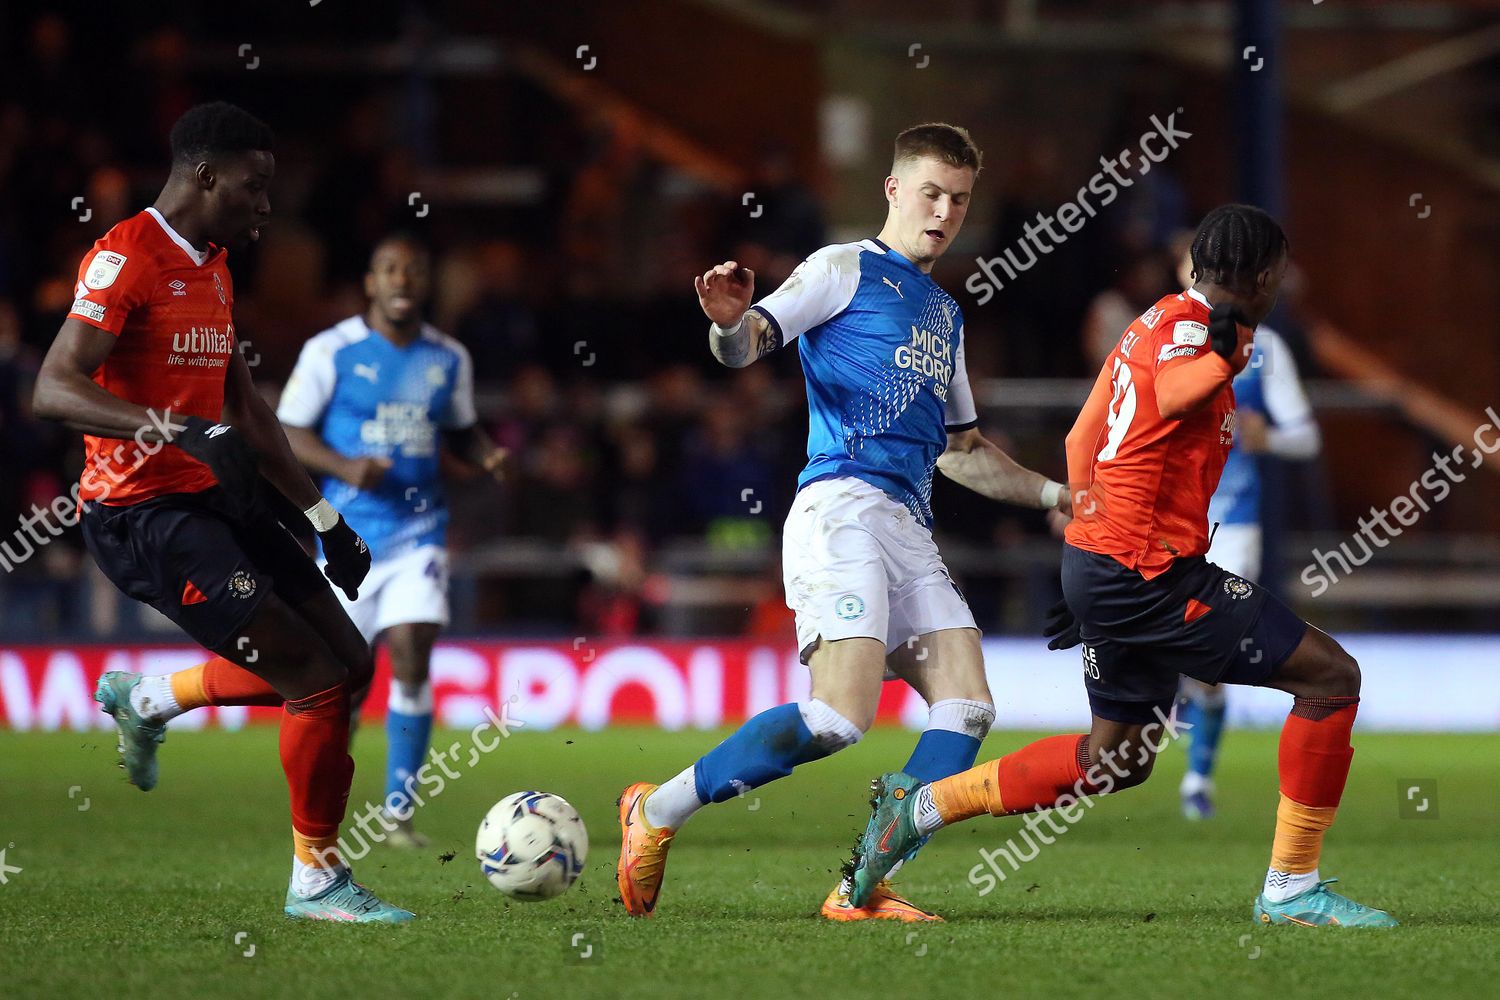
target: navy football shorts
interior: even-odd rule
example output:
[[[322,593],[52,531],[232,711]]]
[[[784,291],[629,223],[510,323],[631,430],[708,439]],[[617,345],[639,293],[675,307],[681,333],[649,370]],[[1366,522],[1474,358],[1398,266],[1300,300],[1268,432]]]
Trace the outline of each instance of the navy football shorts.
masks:
[[[84,542],[103,573],[126,595],[151,606],[181,627],[194,640],[209,650],[224,650],[248,622],[267,593],[274,592],[294,608],[331,586],[287,528],[263,508],[242,522],[220,486],[197,493],[168,494],[123,507],[86,502],[81,520]]]
[[[1146,723],[1171,707],[1181,674],[1208,683],[1260,685],[1292,654],[1309,626],[1267,590],[1200,557],[1178,559],[1165,573],[1149,580],[1110,557],[1064,544],[1061,581],[1066,602],[1080,625],[1085,683],[1094,715],[1117,722]]]

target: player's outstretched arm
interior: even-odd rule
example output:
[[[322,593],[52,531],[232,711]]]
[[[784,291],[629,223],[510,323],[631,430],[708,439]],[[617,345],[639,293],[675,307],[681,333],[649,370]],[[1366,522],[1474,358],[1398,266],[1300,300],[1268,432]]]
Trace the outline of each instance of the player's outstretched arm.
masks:
[[[746,367],[780,346],[778,335],[769,322],[757,312],[748,312],[754,289],[754,271],[739,266],[736,261],[727,261],[696,277],[695,284],[701,307],[712,323],[709,336],[710,351],[721,363],[732,368]]]
[[[981,434],[976,427],[948,434],[946,449],[936,463],[940,472],[960,485],[993,499],[1021,506],[1042,509],[1058,509],[1068,514],[1071,506],[1066,488],[1042,475],[1021,466],[1000,448]]]
[[[62,422],[73,430],[103,438],[132,439],[153,443],[169,440],[165,414],[153,414],[146,408],[121,399],[93,381],[92,374],[102,366],[117,342],[115,335],[77,319],[69,318],[63,323],[42,364],[34,387],[33,410],[38,417]]]

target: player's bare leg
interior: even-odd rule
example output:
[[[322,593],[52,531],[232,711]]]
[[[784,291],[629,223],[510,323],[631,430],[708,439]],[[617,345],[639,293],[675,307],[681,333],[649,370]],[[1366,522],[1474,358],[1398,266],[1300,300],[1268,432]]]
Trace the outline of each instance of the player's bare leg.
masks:
[[[915,637],[891,652],[886,662],[891,672],[914,688],[929,705],[929,723],[902,772],[924,781],[935,780],[970,768],[994,718],[994,707],[984,670],[983,657],[977,629],[945,629]],[[942,920],[937,915],[916,906],[894,892],[886,882],[881,883],[864,907],[854,907],[849,899],[853,860],[824,902],[820,914],[827,919],[842,921],[881,919],[915,922]],[[902,866],[900,861],[888,875],[892,875]]]
[[[383,902],[357,883],[339,855],[336,837],[345,812],[354,766],[347,752],[350,683],[367,683],[372,669],[369,651],[329,590],[293,609],[273,593],[267,594],[241,633],[217,652],[268,682],[285,701],[280,737],[280,752],[291,801],[294,848],[293,873],[284,910],[289,917],[394,924],[412,919],[411,913]]]
[[[858,741],[874,720],[885,666],[884,642],[876,639],[859,637],[820,642],[809,658],[813,692],[807,702],[781,705],[758,714],[697,762],[659,787],[643,781],[627,786],[618,800],[623,845],[617,868],[617,883],[628,914],[647,917],[655,913],[670,844],[683,823],[707,802],[724,802],[791,773],[795,767],[821,758]]]
[[[155,747],[164,739],[166,724],[177,716],[197,708],[209,706],[281,706],[285,700],[270,681],[235,661],[250,662],[248,637],[239,648],[225,651],[241,654],[234,659],[216,655],[205,662],[169,674],[144,676],[128,672],[107,672],[101,679],[94,698],[116,719],[120,733],[123,762],[132,783],[146,791],[155,786],[157,774]],[[320,592],[293,609],[322,637],[354,682],[367,687],[371,663],[365,643],[333,595]]]
[[[390,831],[385,843],[401,848],[422,848],[429,844],[428,838],[415,830],[409,786],[427,757],[433,716],[432,694],[429,679],[431,652],[442,627],[436,623],[406,623],[388,627],[380,637],[390,656],[393,676],[387,708],[387,777],[384,809],[387,821],[396,828]]]
[[[1319,866],[1324,835],[1334,820],[1354,754],[1349,740],[1359,700],[1361,677],[1357,662],[1329,635],[1310,626],[1290,656],[1264,683],[1294,695],[1293,707],[1282,731],[1278,760],[1280,795],[1272,853],[1264,888],[1255,905],[1255,916],[1260,923],[1314,926],[1397,926],[1397,921],[1384,911],[1360,904],[1326,888],[1332,880],[1320,880]]]

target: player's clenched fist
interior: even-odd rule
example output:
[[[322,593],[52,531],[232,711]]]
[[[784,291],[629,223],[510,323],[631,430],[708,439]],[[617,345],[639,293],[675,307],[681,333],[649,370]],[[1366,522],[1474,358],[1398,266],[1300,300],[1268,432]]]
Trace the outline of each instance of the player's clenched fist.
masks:
[[[1211,310],[1208,327],[1211,347],[1237,371],[1244,367],[1253,348],[1253,330],[1246,336],[1248,326],[1239,309],[1230,304],[1220,304]]]
[[[330,528],[318,532],[326,562],[324,571],[330,582],[341,589],[351,601],[358,598],[358,588],[368,573],[372,560],[367,544],[348,524],[340,514],[337,520]]]
[[[702,309],[711,321],[723,328],[728,328],[737,324],[751,303],[754,287],[754,271],[740,267],[736,261],[727,261],[708,270],[701,276],[695,277],[695,286]]]

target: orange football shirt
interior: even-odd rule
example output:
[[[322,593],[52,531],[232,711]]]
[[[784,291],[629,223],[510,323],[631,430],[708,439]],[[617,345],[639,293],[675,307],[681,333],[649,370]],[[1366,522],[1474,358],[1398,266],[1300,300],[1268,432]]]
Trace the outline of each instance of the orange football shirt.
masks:
[[[1212,354],[1208,331],[1210,305],[1198,292],[1190,291],[1162,298],[1130,325],[1105,363],[1099,382],[1109,381],[1107,412],[1100,414],[1086,454],[1069,454],[1069,470],[1087,469],[1083,481],[1086,494],[1075,497],[1075,518],[1066,527],[1065,538],[1075,547],[1110,556],[1148,579],[1166,571],[1177,558],[1202,555],[1209,549],[1208,502],[1216,489],[1233,440],[1235,400],[1229,380],[1207,405],[1179,420],[1162,417],[1156,397],[1156,379],[1163,373]],[[1079,423],[1091,417],[1087,405]]]
[[[70,316],[114,335],[118,343],[93,377],[95,382],[119,398],[177,418],[192,415],[217,422],[221,418],[229,360],[236,347],[232,318],[233,291],[226,249],[212,245],[202,253],[175,232],[153,208],[118,223],[97,242],[81,264]],[[209,468],[174,446],[85,436],[86,462],[80,479],[82,499],[124,506],[164,494],[202,491],[217,484]]]

